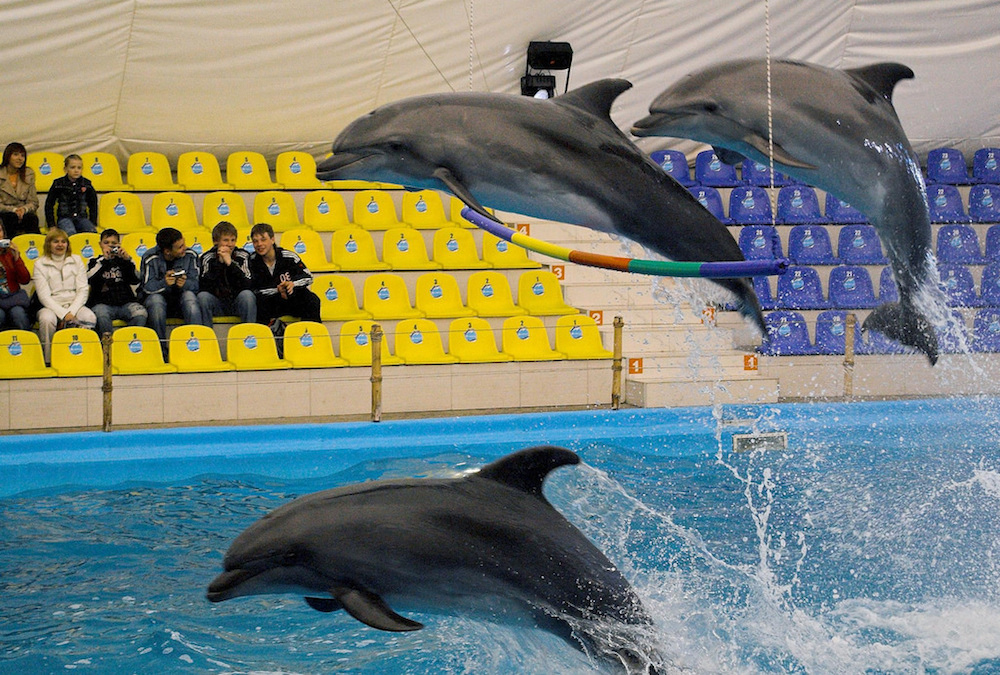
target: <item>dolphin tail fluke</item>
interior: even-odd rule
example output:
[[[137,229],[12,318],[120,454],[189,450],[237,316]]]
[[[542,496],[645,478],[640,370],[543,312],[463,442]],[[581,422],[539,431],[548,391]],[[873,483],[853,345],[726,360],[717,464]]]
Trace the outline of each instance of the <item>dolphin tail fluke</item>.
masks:
[[[898,342],[916,348],[925,354],[933,366],[938,360],[938,340],[930,321],[922,314],[913,308],[897,302],[883,304],[873,310],[863,323],[863,330],[875,330]]]
[[[767,336],[767,331],[762,308],[751,283],[749,279],[733,279],[729,280],[715,280],[737,296],[737,308],[740,314],[753,322],[763,336]]]

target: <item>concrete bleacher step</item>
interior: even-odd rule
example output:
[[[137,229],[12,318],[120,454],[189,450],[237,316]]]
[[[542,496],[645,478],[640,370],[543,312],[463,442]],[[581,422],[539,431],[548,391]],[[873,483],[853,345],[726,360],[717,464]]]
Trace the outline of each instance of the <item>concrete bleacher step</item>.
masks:
[[[629,375],[624,384],[624,398],[626,403],[639,407],[662,407],[695,406],[734,403],[772,403],[778,400],[779,390],[778,379],[741,374],[731,370],[714,377],[696,377],[688,378],[666,377],[656,374]]]
[[[623,354],[631,356],[692,354],[713,354],[733,351],[732,338],[728,331],[713,329],[706,326],[677,326],[655,324],[633,325],[626,324],[623,334]]]

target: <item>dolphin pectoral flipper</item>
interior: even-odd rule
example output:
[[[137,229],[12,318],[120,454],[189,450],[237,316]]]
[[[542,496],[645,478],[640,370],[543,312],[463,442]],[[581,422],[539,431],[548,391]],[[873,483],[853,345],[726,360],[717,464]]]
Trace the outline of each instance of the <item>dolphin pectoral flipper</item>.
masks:
[[[446,185],[449,190],[470,208],[479,214],[497,223],[504,224],[501,220],[486,210],[471,193],[464,184],[459,181],[450,170],[444,167],[439,167],[432,173],[436,178]]]
[[[307,596],[304,599],[309,606],[313,609],[321,612],[328,613],[344,609],[343,605],[339,600],[332,598],[323,598]]]
[[[815,166],[799,160],[795,158],[777,143],[770,144],[766,138],[756,134],[749,134],[743,138],[744,141],[766,156],[773,156],[774,161],[792,167],[804,169],[816,169]]]
[[[406,618],[393,611],[380,596],[370,592],[348,587],[335,587],[331,591],[335,598],[352,617],[369,626],[383,631],[400,632],[419,630],[423,628],[423,624]]]

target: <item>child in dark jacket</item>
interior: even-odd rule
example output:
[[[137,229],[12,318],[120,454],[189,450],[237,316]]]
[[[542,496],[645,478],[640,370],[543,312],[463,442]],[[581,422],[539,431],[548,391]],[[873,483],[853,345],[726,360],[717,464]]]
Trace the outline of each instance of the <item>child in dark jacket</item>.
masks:
[[[55,226],[70,235],[80,232],[96,232],[98,217],[98,197],[90,180],[82,176],[83,164],[80,155],[72,154],[65,158],[65,175],[54,180],[48,192],[45,203],[46,222],[50,228]]]
[[[138,301],[132,287],[139,283],[135,263],[120,246],[120,237],[118,232],[110,228],[102,232],[100,242],[102,255],[90,259],[87,275],[90,289],[87,305],[92,308],[97,318],[96,331],[101,335],[112,332],[114,319],[126,320],[130,326],[145,326],[148,312]]]

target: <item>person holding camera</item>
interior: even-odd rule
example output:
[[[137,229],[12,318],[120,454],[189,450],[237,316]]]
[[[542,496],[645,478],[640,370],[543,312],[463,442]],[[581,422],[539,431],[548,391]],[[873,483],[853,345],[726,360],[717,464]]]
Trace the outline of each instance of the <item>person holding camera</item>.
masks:
[[[117,319],[127,321],[129,326],[146,326],[147,310],[137,299],[132,287],[140,282],[135,264],[129,255],[120,246],[120,235],[116,230],[108,228],[101,233],[100,244],[102,255],[92,258],[89,262],[87,274],[90,291],[88,302],[97,318],[96,331],[101,335],[113,331],[113,321]]]
[[[202,320],[197,295],[199,288],[198,258],[193,251],[188,250],[182,233],[174,228],[168,227],[160,230],[156,236],[156,245],[143,255],[140,267],[140,292],[148,314],[147,323],[158,334],[165,354],[167,350],[166,320],[168,316],[179,317],[187,324],[201,324]]]
[[[0,223],[0,330],[9,322],[13,328],[23,330],[30,330],[31,322],[28,315],[29,297],[25,289],[20,286],[30,283],[31,277],[16,245],[8,239],[2,223]]]

